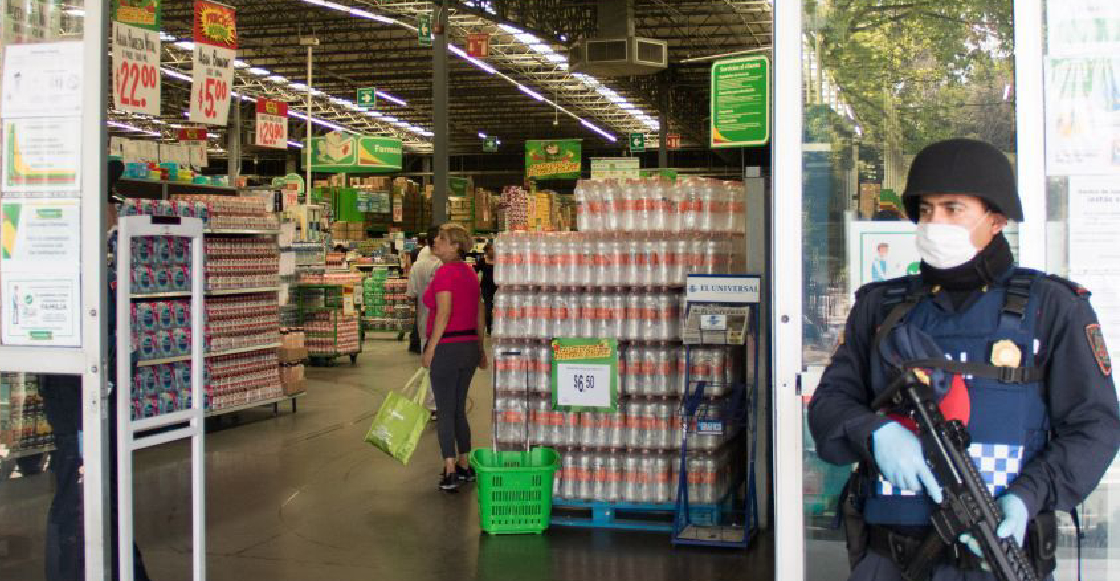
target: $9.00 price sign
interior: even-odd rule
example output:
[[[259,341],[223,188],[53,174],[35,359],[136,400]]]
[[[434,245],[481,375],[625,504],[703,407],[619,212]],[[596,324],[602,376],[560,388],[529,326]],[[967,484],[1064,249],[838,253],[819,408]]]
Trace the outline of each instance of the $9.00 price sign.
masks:
[[[618,371],[618,348],[616,340],[596,339],[557,339],[552,342],[552,378],[553,408],[568,411],[589,411],[612,412],[617,411]]]
[[[154,115],[160,115],[161,82],[160,67],[160,40],[158,32],[114,22],[112,40],[113,63],[112,72],[114,105],[117,110]]]
[[[287,149],[288,129],[288,107],[286,103],[258,98],[256,106],[256,146],[280,149]]]
[[[234,71],[235,50],[199,43],[195,45],[190,107],[190,121],[197,123],[225,126],[227,122]]]

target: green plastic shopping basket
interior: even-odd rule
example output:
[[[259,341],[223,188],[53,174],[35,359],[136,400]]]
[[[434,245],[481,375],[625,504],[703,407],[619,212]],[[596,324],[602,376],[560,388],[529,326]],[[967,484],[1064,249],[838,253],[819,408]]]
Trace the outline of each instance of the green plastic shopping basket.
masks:
[[[550,520],[554,474],[560,464],[560,456],[555,450],[548,448],[537,448],[529,451],[499,451],[488,449],[476,449],[471,453],[470,462],[477,474],[477,487],[481,529],[490,534],[508,534],[541,533],[548,527]]]

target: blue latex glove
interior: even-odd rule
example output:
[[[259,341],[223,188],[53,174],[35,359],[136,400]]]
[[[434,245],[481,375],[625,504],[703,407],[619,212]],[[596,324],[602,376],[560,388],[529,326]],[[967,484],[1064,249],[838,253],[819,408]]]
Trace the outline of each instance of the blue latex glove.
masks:
[[[935,503],[942,502],[942,491],[925,460],[919,440],[913,433],[897,422],[893,421],[877,429],[872,434],[872,450],[875,461],[881,473],[893,486],[912,491],[919,491],[924,488]]]
[[[1018,545],[1022,547],[1029,518],[1028,512],[1024,502],[1018,496],[1009,493],[1003,495],[997,499],[997,503],[1005,516],[999,525],[996,532],[1000,538],[1014,537]],[[959,541],[964,544],[977,556],[983,556],[978,542],[966,533],[960,536]]]

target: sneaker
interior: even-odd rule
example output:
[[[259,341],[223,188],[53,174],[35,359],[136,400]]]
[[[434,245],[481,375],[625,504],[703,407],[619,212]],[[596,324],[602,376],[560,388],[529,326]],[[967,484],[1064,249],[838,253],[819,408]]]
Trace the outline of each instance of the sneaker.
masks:
[[[438,485],[440,490],[449,493],[457,493],[459,488],[459,482],[457,474],[441,474],[440,480]]]
[[[464,468],[456,464],[456,476],[460,481],[467,482],[474,482],[477,478],[476,471],[471,467]]]

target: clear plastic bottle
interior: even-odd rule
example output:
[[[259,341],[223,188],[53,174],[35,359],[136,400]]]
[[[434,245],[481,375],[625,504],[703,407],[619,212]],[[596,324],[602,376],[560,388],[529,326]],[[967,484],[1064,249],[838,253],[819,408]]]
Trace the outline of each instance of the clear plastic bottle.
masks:
[[[636,216],[634,210],[636,202],[635,195],[636,191],[634,180],[627,179],[619,184],[619,195],[616,199],[616,211],[620,216],[620,226],[619,230],[623,232],[632,232],[636,230],[635,220]]]
[[[598,338],[599,310],[600,306],[596,294],[587,292],[579,295],[579,330],[578,337],[585,338]]]
[[[621,193],[618,188],[616,180],[605,180],[601,185],[600,191],[603,211],[602,226],[601,231],[614,232],[618,232],[622,227],[622,215],[619,209],[621,202]]]

